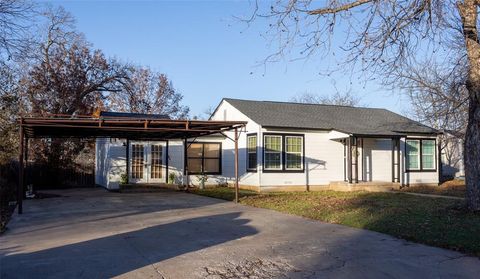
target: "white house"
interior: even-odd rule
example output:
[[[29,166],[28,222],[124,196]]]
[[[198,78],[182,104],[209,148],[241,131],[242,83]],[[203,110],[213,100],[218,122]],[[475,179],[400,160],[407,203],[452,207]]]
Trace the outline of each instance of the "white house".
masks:
[[[438,164],[439,160],[437,142],[439,131],[384,109],[281,102],[223,99],[210,118],[211,120],[246,121],[246,127],[239,135],[239,187],[261,191],[284,190],[354,189],[358,185],[383,185],[391,187],[416,184],[438,184],[439,179]],[[234,180],[234,152],[233,131],[213,136],[163,141],[132,141],[125,139],[98,139],[96,146],[96,183],[109,189],[117,189],[123,177],[128,176],[128,183],[151,183],[158,184],[170,182],[168,178],[174,178],[176,184],[199,185],[204,178],[206,185],[221,184],[231,184]],[[132,113],[131,117],[140,117]]]

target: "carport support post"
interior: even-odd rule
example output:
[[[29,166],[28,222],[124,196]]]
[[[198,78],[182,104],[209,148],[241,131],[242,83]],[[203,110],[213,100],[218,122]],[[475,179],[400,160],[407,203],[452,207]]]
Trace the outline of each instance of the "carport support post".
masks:
[[[25,186],[28,182],[27,178],[26,180],[26,175],[28,168],[28,158],[29,144],[29,140],[28,136],[24,136],[24,142],[25,140],[24,147],[25,152],[24,157],[24,167],[23,176],[24,184]],[[26,198],[26,187],[23,187],[23,197]]]
[[[400,146],[401,142],[399,137],[397,140],[397,182],[400,183],[401,179],[401,169],[400,167],[401,163],[400,150]]]
[[[129,184],[130,170],[130,141],[127,137],[126,142],[126,168],[127,184]]]
[[[348,139],[348,143],[347,158],[347,164],[348,170],[347,168],[348,179],[348,183],[352,183],[352,138],[351,135]]]
[[[23,195],[24,173],[24,136],[23,121],[23,117],[20,121],[20,129],[19,144],[20,142],[19,151],[19,177],[17,188],[17,198],[18,210],[18,214],[22,214],[23,212]]]
[[[354,153],[355,159],[355,183],[359,184],[357,183],[359,182],[358,177],[358,137],[355,137],[355,141],[354,139],[355,145],[355,155]]]
[[[235,148],[235,162],[234,166],[235,172],[235,203],[238,203],[239,197],[239,187],[238,168],[238,128],[235,128],[234,132],[235,134],[234,138]]]

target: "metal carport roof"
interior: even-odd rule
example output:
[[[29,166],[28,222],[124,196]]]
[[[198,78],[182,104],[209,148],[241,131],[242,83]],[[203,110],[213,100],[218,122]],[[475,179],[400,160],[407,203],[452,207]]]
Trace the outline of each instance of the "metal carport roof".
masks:
[[[236,201],[238,201],[238,147],[239,129],[243,128],[247,123],[243,121],[221,121],[181,120],[161,119],[145,117],[126,117],[104,116],[97,117],[87,116],[80,116],[70,117],[63,115],[54,115],[50,117],[27,117],[19,119],[20,133],[19,170],[18,197],[18,213],[21,214],[23,210],[24,172],[24,160],[27,154],[24,145],[28,143],[28,138],[104,138],[108,137],[117,138],[123,138],[131,140],[158,140],[181,139],[195,138],[215,134],[221,134],[225,136],[225,132],[234,130],[235,134],[233,138],[227,137],[235,141],[235,183]]]

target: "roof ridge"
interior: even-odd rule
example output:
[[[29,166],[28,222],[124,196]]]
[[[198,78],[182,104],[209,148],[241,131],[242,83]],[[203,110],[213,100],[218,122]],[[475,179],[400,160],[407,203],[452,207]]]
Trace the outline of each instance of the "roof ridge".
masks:
[[[384,108],[373,108],[348,106],[330,105],[274,101],[262,101],[228,98],[223,98],[221,103],[224,101],[229,103],[252,120],[262,126],[280,127],[303,128],[324,129],[328,128],[353,133],[379,134],[386,135],[393,134],[398,135],[397,131],[409,133],[438,133],[436,129]],[[286,118],[286,112],[290,114]]]
[[[371,109],[382,110],[386,110],[388,109],[382,108],[371,107],[359,106],[337,105],[332,104],[312,103],[305,103],[289,101],[281,101],[261,100],[242,99],[234,98],[223,98],[223,100],[243,101],[252,102],[274,103],[287,104],[303,105],[312,106],[324,106],[337,107],[341,107],[357,109]]]

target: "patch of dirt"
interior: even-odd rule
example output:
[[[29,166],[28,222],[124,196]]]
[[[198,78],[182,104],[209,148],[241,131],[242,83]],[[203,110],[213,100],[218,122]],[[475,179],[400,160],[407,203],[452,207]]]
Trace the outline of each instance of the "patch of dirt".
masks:
[[[245,260],[239,263],[227,262],[222,265],[214,267],[205,267],[205,278],[212,279],[234,279],[232,278],[259,279],[284,278],[289,278],[288,273],[293,272],[298,272],[292,266],[286,263],[273,262],[268,260],[255,259],[253,260]]]

